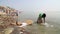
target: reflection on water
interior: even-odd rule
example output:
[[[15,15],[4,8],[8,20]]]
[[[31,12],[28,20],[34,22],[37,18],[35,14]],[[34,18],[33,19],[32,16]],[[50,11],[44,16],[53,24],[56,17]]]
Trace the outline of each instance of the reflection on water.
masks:
[[[60,34],[60,29],[59,28],[54,26],[54,27],[45,27],[45,26],[38,24],[35,23],[33,25],[30,26],[28,26],[25,28],[27,31],[30,32],[30,34]],[[17,30],[14,30],[16,34],[17,34],[18,31],[17,32],[18,28],[17,27],[13,27],[13,28],[7,28],[7,29],[5,29],[2,31],[2,30],[0,30],[0,34],[8,34],[9,32],[12,32],[13,28]],[[3,33],[5,31],[5,33]],[[16,28],[17,28],[17,29]],[[8,31],[7,30],[8,30]],[[10,34],[11,34],[11,33]]]

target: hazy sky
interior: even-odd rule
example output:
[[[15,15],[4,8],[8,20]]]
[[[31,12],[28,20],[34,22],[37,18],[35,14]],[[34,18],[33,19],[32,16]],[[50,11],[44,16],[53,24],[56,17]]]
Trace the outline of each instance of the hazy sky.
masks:
[[[24,11],[28,13],[30,12],[31,13],[35,12],[33,13],[40,13],[38,12],[43,11],[49,13],[53,13],[58,11],[59,14],[60,12],[60,0],[0,0],[0,5],[7,6],[9,6],[16,9]]]
[[[32,11],[36,10],[37,11],[41,10],[44,11],[48,10],[49,11],[60,11],[60,0],[0,0],[0,5],[3,5],[12,7],[18,9],[29,11],[29,10]]]
[[[37,16],[40,11],[43,11],[47,13],[47,16],[51,17],[49,18],[53,17],[54,18],[55,15],[56,19],[58,17],[59,17],[58,20],[60,17],[59,18],[60,12],[60,0],[0,0],[0,5],[6,6],[10,6],[10,7],[24,11],[24,14],[23,12],[21,16],[22,16],[21,20],[23,18],[24,20],[24,16],[26,18],[32,18],[32,16],[35,20],[34,16],[37,17],[39,16]],[[57,14],[56,14],[57,11],[59,13]],[[54,12],[55,12],[55,13],[54,13]],[[53,15],[54,15],[54,16],[53,16]],[[57,17],[56,17],[56,16],[57,16]]]

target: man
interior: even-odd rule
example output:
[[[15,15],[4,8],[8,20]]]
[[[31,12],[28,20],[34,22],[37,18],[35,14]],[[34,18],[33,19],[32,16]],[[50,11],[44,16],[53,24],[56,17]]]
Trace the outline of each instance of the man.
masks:
[[[16,21],[16,25],[18,22],[18,12],[12,12],[11,15]]]
[[[46,15],[45,13],[40,13],[38,18],[37,23],[45,23],[45,19]],[[43,19],[42,20],[42,18],[43,18]]]

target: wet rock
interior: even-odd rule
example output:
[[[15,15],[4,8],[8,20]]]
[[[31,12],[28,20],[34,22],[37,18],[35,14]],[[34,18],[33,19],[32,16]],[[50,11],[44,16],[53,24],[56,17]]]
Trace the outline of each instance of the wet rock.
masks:
[[[4,34],[9,34],[15,29],[13,28],[8,28],[4,29]]]
[[[27,20],[25,21],[28,25],[32,25],[33,23],[33,21],[31,20]]]

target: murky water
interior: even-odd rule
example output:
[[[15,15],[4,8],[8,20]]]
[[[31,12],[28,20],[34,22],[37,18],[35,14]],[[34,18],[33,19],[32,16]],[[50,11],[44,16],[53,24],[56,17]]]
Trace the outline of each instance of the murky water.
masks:
[[[48,27],[37,24],[35,24],[26,28],[28,28],[28,29],[31,33],[32,34],[60,34],[60,28],[53,26],[55,27],[49,27],[51,26]]]
[[[49,26],[49,27],[44,26],[39,24],[34,23],[33,25],[27,26],[25,29],[26,29],[26,31],[28,31],[30,34],[60,34],[60,28],[59,27],[53,26],[53,27],[51,27]],[[13,29],[12,28],[8,28],[8,31],[5,31],[8,32],[9,31],[10,33]],[[16,28],[13,28],[16,29],[15,32],[17,34],[19,31],[18,31],[18,28],[16,29]],[[0,34],[2,34],[2,31],[0,30]],[[7,30],[7,29],[5,29],[3,31]],[[4,34],[7,34],[7,33],[4,33]],[[53,25],[55,25],[53,24]],[[50,24],[51,25],[51,24]],[[56,24],[57,25],[57,24]],[[10,31],[9,30],[10,30]],[[17,32],[18,31],[18,32]]]
[[[28,31],[30,34],[60,34],[60,27],[59,26],[60,26],[59,21],[60,19],[58,20],[57,17],[56,18],[54,18],[54,15],[53,18],[50,19],[50,18],[48,18],[46,20],[49,25],[53,25],[53,27],[50,26],[48,27],[35,23],[29,26],[28,26],[25,28],[27,32]],[[14,28],[14,32],[12,34],[21,34],[19,33],[20,31],[18,30],[19,28],[16,27],[12,27],[12,28],[7,28],[8,29],[8,31],[6,29],[2,30],[0,29],[0,34],[9,34],[5,32],[11,32],[13,30],[12,28]],[[24,19],[30,19],[30,18],[24,18],[22,19],[22,18],[20,19],[21,22],[23,20],[24,21]],[[31,19],[36,20],[37,20],[32,18]],[[50,16],[49,16],[50,17]],[[11,33],[10,34],[11,34]]]

